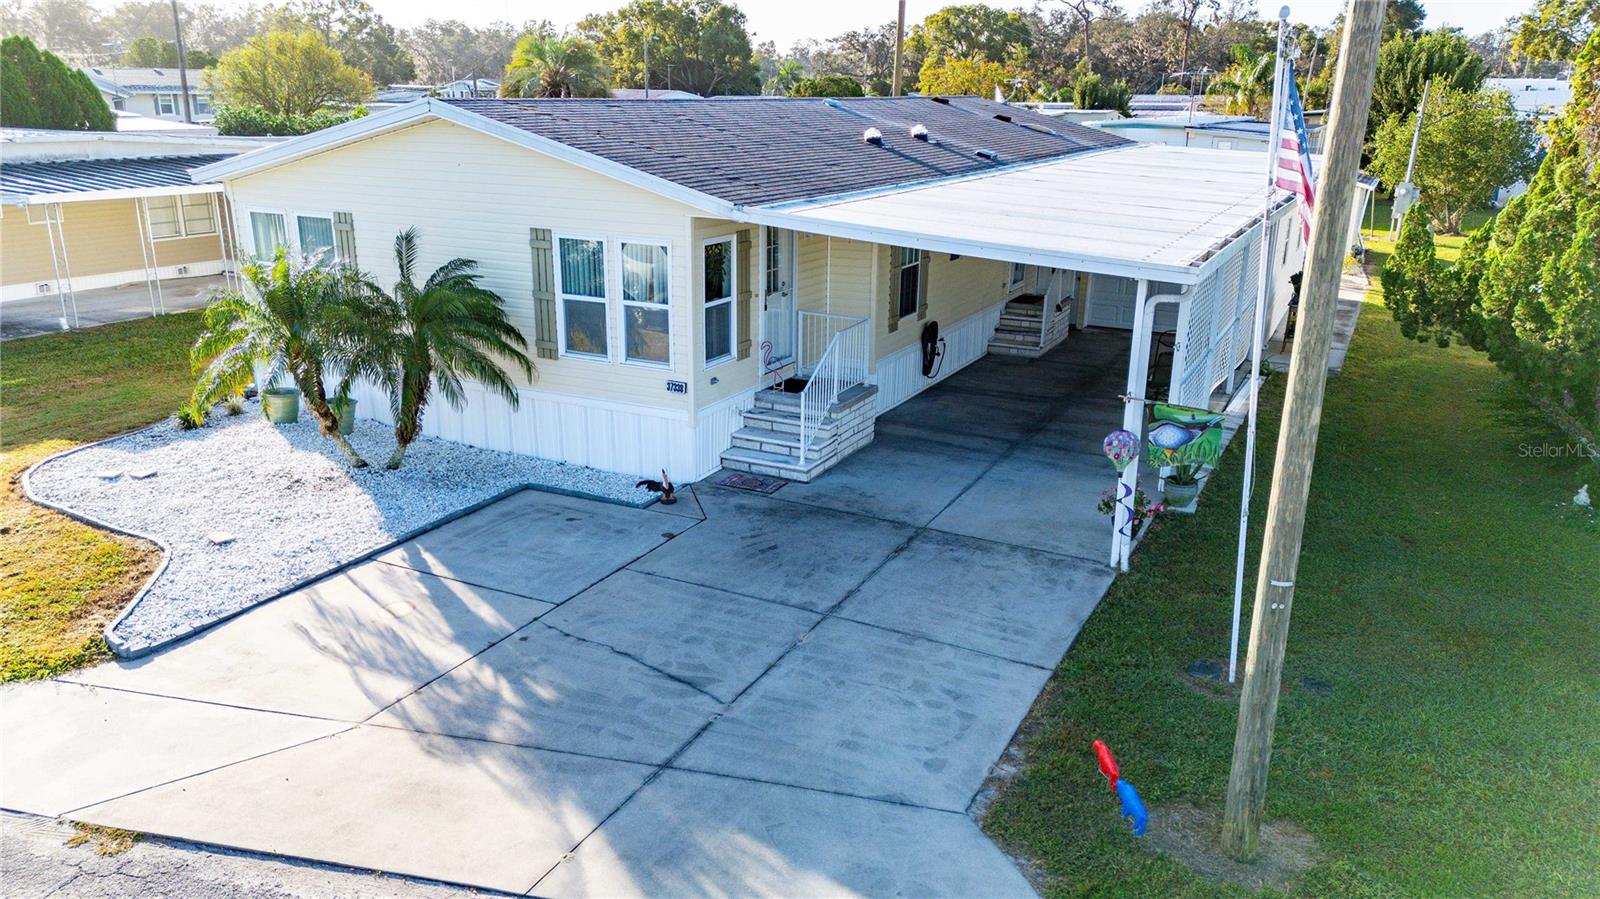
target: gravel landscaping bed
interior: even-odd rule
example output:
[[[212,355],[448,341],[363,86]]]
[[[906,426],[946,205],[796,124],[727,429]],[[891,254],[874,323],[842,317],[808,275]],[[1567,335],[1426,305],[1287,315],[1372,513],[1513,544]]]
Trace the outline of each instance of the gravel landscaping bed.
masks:
[[[107,636],[119,654],[136,654],[190,633],[499,494],[525,485],[643,507],[655,498],[629,476],[424,437],[413,443],[399,472],[381,468],[394,446],[392,432],[381,424],[361,421],[350,440],[372,467],[354,471],[305,414],[297,425],[272,426],[252,402],[241,416],[216,416],[203,430],[180,431],[171,421],[42,461],[28,476],[27,491],[37,500],[165,544],[168,563]]]

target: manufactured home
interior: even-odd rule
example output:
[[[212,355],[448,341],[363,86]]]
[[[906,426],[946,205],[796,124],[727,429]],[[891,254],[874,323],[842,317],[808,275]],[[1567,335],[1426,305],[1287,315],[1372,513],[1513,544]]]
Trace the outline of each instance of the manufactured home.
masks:
[[[244,254],[324,249],[385,281],[395,275],[391,244],[403,228],[420,228],[424,272],[456,255],[473,258],[526,336],[538,371],[521,385],[517,409],[488,391],[470,391],[466,408],[430,407],[424,431],[447,439],[631,473],[669,472],[682,483],[725,467],[800,480],[813,479],[872,438],[873,419],[987,354],[1071,353],[1073,332],[1085,328],[1132,330],[1125,420],[1139,428],[1147,383],[1160,383],[1160,398],[1200,406],[1231,385],[1248,353],[1260,263],[1270,262],[1271,328],[1283,317],[1304,245],[1289,195],[1265,196],[1259,155],[1145,144],[974,97],[847,99],[566,100],[426,99],[198,169],[196,180],[223,185]],[[389,403],[371,393],[360,408],[382,417]]]

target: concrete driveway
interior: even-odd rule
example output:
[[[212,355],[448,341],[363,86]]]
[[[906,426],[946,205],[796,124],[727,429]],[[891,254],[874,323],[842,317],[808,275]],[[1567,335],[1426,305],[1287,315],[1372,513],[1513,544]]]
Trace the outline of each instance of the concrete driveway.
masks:
[[[1112,577],[1103,560],[1110,525],[1091,506],[1111,477],[1097,442],[1116,422],[1114,340],[1097,338],[1030,364],[986,359],[880,421],[878,441],[818,481],[763,496],[699,484],[676,506],[637,510],[528,490],[157,655],[0,692],[0,806],[185,839],[533,895],[1032,895],[1028,883],[967,814],[985,778]]]
[[[120,286],[77,291],[75,304],[69,300],[65,308],[69,324],[74,329],[92,328],[115,322],[151,317],[153,304],[149,289],[144,281]],[[60,332],[63,313],[62,298],[53,294],[49,296],[8,301],[0,309],[0,341]],[[160,305],[168,313],[204,308],[214,290],[225,288],[226,282],[222,275],[167,279],[162,282]]]

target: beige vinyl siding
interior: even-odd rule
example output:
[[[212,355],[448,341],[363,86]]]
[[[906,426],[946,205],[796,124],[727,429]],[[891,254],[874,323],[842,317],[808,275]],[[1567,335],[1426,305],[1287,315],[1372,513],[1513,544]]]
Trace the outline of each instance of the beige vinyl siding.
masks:
[[[804,311],[821,312],[862,317],[873,317],[880,290],[887,290],[886,284],[876,287],[875,257],[880,245],[865,242],[803,233],[798,235],[797,292],[798,308]]]
[[[73,278],[127,272],[140,273],[146,264],[141,249],[140,232],[133,199],[61,204],[67,254]],[[55,276],[43,208],[33,212],[38,224],[30,223],[27,208],[8,207],[0,221],[0,244],[3,248],[0,273],[5,285],[53,281]],[[155,241],[156,264],[162,267],[219,261],[222,255],[216,233],[192,237]]]
[[[879,270],[877,281],[885,306],[874,313],[875,359],[879,359],[917,342],[926,321],[938,321],[943,329],[1008,298],[1009,263],[966,256],[951,261],[948,253],[930,252],[927,288],[928,316],[920,321],[914,316],[901,319],[897,330],[890,332],[887,328],[887,308],[888,270],[891,247],[878,246]],[[1025,284],[1032,284],[1032,272]]]
[[[338,211],[352,212],[359,265],[386,285],[395,278],[392,244],[397,233],[411,226],[419,227],[422,277],[452,256],[477,260],[486,286],[503,296],[513,321],[524,331],[533,357],[535,320],[529,229],[550,228],[556,236],[606,237],[610,302],[608,337],[616,362],[568,358],[536,359],[535,387],[565,394],[655,407],[690,408],[694,395],[668,393],[667,380],[696,381],[696,301],[698,289],[691,280],[689,207],[566,163],[451,123],[432,121],[230,181],[240,236],[248,250],[250,210],[286,212],[291,231],[296,212],[325,215]],[[619,239],[671,245],[671,368],[623,363]]]

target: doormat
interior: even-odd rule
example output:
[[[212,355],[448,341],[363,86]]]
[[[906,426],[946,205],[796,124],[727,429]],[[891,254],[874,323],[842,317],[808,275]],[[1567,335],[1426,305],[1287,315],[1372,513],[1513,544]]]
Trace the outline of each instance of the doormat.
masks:
[[[714,481],[715,485],[736,489],[751,491],[769,495],[774,493],[785,485],[788,481],[781,479],[740,472],[727,472],[719,479]]]

